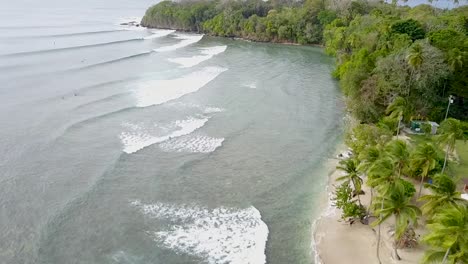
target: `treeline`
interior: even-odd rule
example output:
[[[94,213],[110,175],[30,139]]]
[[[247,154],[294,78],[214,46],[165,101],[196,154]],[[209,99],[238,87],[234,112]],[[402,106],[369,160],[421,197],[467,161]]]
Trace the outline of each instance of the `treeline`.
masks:
[[[319,0],[295,1],[264,1],[260,0],[230,1],[205,1],[190,1],[178,2],[164,1],[148,9],[142,21],[143,26],[162,28],[168,28],[206,33],[212,35],[226,37],[238,37],[256,41],[309,44],[318,44],[322,42],[322,34],[324,26],[332,21],[337,17],[335,12],[327,9],[324,1]]]
[[[468,120],[468,7],[465,6],[450,10],[442,10],[426,5],[420,5],[413,8],[396,6],[387,4],[368,4],[364,2],[354,2],[360,5],[359,13],[351,16],[341,15],[326,27],[323,33],[326,51],[337,57],[337,68],[333,75],[341,80],[341,86],[348,99],[348,105],[352,112],[361,120],[368,123],[377,123],[383,117],[388,106],[397,101],[403,109],[403,116],[406,122],[412,118],[423,118],[438,122],[444,119],[450,95],[454,95],[454,101],[450,108],[450,116],[464,120]]]

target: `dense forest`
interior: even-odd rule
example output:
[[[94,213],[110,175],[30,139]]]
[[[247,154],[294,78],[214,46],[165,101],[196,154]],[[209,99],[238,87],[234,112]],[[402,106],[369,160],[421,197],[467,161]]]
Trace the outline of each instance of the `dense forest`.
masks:
[[[202,0],[176,2],[164,1],[148,9],[142,21],[142,25],[149,27],[174,29],[197,32],[217,36],[242,38],[255,41],[324,45],[327,53],[336,57],[337,67],[334,76],[341,80],[341,86],[348,100],[349,109],[363,122],[396,125],[394,121],[388,118],[382,119],[388,106],[396,102],[404,105],[404,119],[418,118],[432,120],[438,122],[444,118],[450,94],[454,96],[450,111],[450,116],[463,120],[468,120],[468,36],[468,7],[464,6],[450,10],[443,10],[427,5],[422,5],[412,8],[383,3],[360,1],[327,1],[321,0],[289,1],[274,0],[270,1],[254,0],[209,1]]]

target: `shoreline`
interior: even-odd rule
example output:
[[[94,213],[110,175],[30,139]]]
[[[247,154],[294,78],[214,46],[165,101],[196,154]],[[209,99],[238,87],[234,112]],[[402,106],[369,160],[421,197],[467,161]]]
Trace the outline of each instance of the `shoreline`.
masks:
[[[295,42],[290,42],[268,41],[264,41],[247,38],[244,37],[234,36],[225,37],[221,36],[213,35],[209,33],[198,32],[196,31],[188,30],[173,28],[155,27],[151,27],[144,25],[140,23],[140,27],[151,29],[171,30],[175,30],[180,32],[196,34],[200,34],[212,37],[216,37],[225,39],[238,40],[249,42],[260,43],[279,44],[279,45],[300,46],[306,46],[314,47],[325,48],[325,46],[321,44],[302,44]]]
[[[326,166],[328,175],[328,181],[326,191],[326,205],[321,210],[321,214],[314,222],[312,228],[312,247],[315,253],[314,260],[316,264],[328,264],[343,263],[350,264],[373,263],[379,263],[376,255],[377,243],[377,227],[374,228],[369,225],[365,225],[357,221],[351,225],[340,219],[341,212],[333,206],[331,199],[334,190],[335,179],[343,174],[335,168],[338,164],[339,160],[336,156],[328,159]],[[399,261],[395,260],[392,256],[393,249],[392,244],[393,219],[390,219],[381,224],[381,231],[380,256],[382,264],[404,264],[419,263],[424,253],[425,249],[423,245],[419,244],[414,248],[399,249],[398,252],[402,259]],[[370,189],[364,183],[363,188],[366,194],[361,196],[361,201],[367,208],[370,202]],[[346,144],[342,143],[336,149],[336,153],[341,153],[347,150]],[[423,225],[419,225],[420,227],[415,230],[418,235],[424,234]]]

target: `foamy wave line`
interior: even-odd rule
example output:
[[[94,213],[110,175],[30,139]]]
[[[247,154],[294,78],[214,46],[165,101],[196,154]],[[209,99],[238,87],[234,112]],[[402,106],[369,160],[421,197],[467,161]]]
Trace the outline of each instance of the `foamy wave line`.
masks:
[[[175,32],[175,30],[153,30],[150,32],[154,33],[150,35],[143,38],[143,39],[148,40],[162,37],[166,36]]]
[[[267,225],[262,221],[260,212],[253,206],[244,209],[221,207],[213,209],[199,206],[164,204],[165,203],[143,204],[138,200],[131,203],[140,209],[142,213],[150,217],[168,220],[174,224],[169,230],[152,232],[155,241],[170,249],[197,256],[204,258],[209,263],[218,264],[222,263],[241,264],[249,263],[252,264],[266,264],[265,247],[269,231]]]
[[[209,106],[205,107],[198,104],[190,103],[176,102],[172,102],[165,105],[166,106],[170,107],[185,108],[189,107],[190,108],[195,108],[202,111],[204,113],[202,114],[207,114],[224,112],[226,110],[225,109],[217,107]]]
[[[252,89],[256,89],[257,87],[256,83],[254,81],[253,83],[245,84],[243,85],[246,87]]]
[[[171,51],[193,44],[199,41],[203,38],[203,35],[187,35],[177,34],[176,37],[176,39],[180,39],[181,41],[176,44],[170,46],[166,46],[155,49],[153,50],[157,52],[162,52]]]
[[[201,53],[204,55],[199,55],[191,57],[171,58],[167,60],[174,63],[180,64],[182,68],[186,68],[195,66],[202,62],[210,59],[214,56],[224,52],[226,50],[227,46],[213,46],[215,47],[203,48],[201,49]]]
[[[160,148],[164,151],[169,152],[179,152],[202,153],[209,153],[214,151],[223,144],[224,138],[216,138],[205,136],[189,136],[177,139],[164,142],[164,143],[160,144]]]
[[[207,84],[227,69],[218,67],[207,67],[201,70],[191,73],[181,78],[169,80],[160,80],[144,83],[136,90],[135,95],[137,102],[137,107],[144,107],[161,104],[171,100],[179,98],[184,95],[198,91],[199,89]]]
[[[182,136],[187,135],[204,126],[209,119],[208,117],[204,118],[191,118],[184,120],[179,120],[174,122],[173,126],[178,129],[169,134],[162,136],[154,136],[152,135],[139,125],[126,123],[124,125],[125,127],[130,128],[131,132],[122,132],[120,135],[120,139],[123,145],[123,151],[129,154],[137,152],[137,151],[154,144],[160,143],[170,139]]]

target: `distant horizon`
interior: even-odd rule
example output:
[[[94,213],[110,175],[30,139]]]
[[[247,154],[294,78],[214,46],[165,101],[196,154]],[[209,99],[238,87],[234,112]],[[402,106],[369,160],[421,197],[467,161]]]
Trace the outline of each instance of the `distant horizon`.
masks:
[[[409,0],[405,2],[400,0],[398,3],[403,6],[408,6],[412,7],[423,4],[427,4],[440,8],[446,8],[448,9],[455,8],[466,5],[468,4],[468,0],[460,0],[457,4],[453,1],[449,0],[435,0],[431,2],[430,2],[426,0]],[[389,3],[392,1],[385,1]]]

